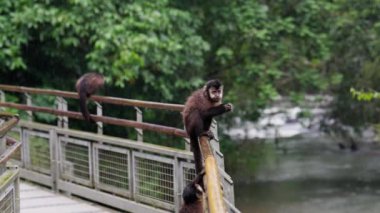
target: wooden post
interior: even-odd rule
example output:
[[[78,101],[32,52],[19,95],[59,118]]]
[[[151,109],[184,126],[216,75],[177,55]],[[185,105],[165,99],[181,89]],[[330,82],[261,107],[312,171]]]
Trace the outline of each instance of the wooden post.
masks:
[[[32,99],[31,95],[30,95],[27,93],[25,93],[26,101],[26,105],[28,106],[32,106]],[[28,120],[31,121],[33,120],[33,114],[31,110],[28,110],[27,112],[28,116]]]
[[[98,121],[96,122],[97,126],[97,133],[101,135],[103,134],[103,122]],[[103,111],[102,106],[99,102],[95,102],[97,107],[97,116],[103,116]]]
[[[136,111],[136,121],[142,123],[143,121],[142,111],[137,107],[134,107]],[[137,141],[139,142],[143,142],[143,130],[140,128],[135,128],[135,129],[137,132]]]

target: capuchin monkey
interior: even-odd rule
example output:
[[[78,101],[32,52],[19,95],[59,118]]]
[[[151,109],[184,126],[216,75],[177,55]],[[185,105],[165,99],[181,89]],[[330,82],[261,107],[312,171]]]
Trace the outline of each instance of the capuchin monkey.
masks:
[[[203,135],[208,136],[211,140],[214,136],[210,130],[211,123],[214,116],[220,115],[226,112],[232,111],[233,105],[229,103],[227,104],[222,104],[223,91],[223,87],[222,83],[218,80],[209,80],[203,88],[196,91],[191,94],[186,101],[184,109],[182,113],[184,125],[185,125],[186,131],[190,139],[190,143],[191,147],[194,157],[196,174],[199,174],[203,169],[201,153],[198,138]]]
[[[184,202],[180,209],[179,213],[204,213],[203,198],[204,189],[200,186],[203,185],[203,177],[205,173],[204,170],[199,174],[197,175],[195,179],[184,188],[182,195]]]
[[[77,80],[76,85],[76,89],[78,93],[79,97],[80,105],[80,110],[85,120],[90,122],[94,122],[94,121],[90,116],[90,114],[87,107],[87,100],[89,97],[97,92],[99,88],[103,87],[104,83],[104,77],[102,74],[96,73],[86,73]]]

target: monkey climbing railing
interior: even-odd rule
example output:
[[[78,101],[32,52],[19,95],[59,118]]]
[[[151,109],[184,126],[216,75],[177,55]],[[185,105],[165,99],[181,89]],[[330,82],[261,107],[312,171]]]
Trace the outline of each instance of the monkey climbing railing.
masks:
[[[166,126],[142,122],[142,112],[139,107],[151,109],[169,110],[178,112],[183,109],[183,105],[152,102],[100,96],[93,96],[91,99],[97,102],[97,115],[91,115],[97,126],[97,134],[75,130],[69,128],[69,119],[84,119],[79,112],[68,111],[68,104],[65,98],[78,99],[77,93],[47,89],[42,89],[5,85],[0,85],[0,107],[4,107],[27,111],[27,120],[22,120],[17,127],[11,130],[24,142],[21,153],[13,158],[21,166],[21,177],[49,187],[56,191],[62,191],[102,203],[120,209],[136,212],[177,212],[180,207],[182,188],[194,178],[194,167],[192,161],[192,153],[188,151],[150,144],[143,142],[143,130],[147,130],[183,138],[187,136],[184,130]],[[208,194],[213,191],[208,200],[210,212],[214,204],[218,205],[223,204],[229,212],[239,212],[234,206],[233,184],[231,179],[224,171],[223,156],[220,152],[215,131],[216,140],[212,140],[213,148],[206,156],[206,167],[209,165],[207,156],[215,156],[217,165],[212,167],[206,176],[208,184],[217,184],[219,188],[223,185],[223,196],[214,198],[215,186],[207,186]],[[137,120],[133,120],[104,116],[100,103],[135,107]],[[134,127],[137,132],[137,140],[132,140],[103,135],[103,123],[125,127]],[[46,95],[56,97],[56,108],[37,106],[33,106],[33,95],[39,96]],[[47,113],[57,116],[57,126],[38,123],[32,120],[35,112]],[[5,92],[23,93],[26,98],[26,104],[6,102]],[[214,174],[220,172],[220,176]]]

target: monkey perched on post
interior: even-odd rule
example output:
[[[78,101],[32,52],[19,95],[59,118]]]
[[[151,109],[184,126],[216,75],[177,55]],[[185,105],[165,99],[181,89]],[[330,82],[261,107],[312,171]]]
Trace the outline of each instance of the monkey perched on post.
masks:
[[[76,89],[78,93],[79,97],[80,105],[80,110],[85,120],[88,121],[94,122],[92,118],[91,119],[90,114],[87,107],[87,99],[92,95],[96,93],[99,88],[103,87],[104,83],[104,77],[102,74],[94,73],[86,73],[77,80],[76,85]]]
[[[188,135],[190,139],[191,148],[194,156],[196,174],[199,174],[202,170],[203,166],[202,165],[201,153],[198,138],[203,135],[213,138],[213,135],[210,130],[211,123],[214,116],[220,115],[233,109],[232,103],[222,104],[223,91],[223,87],[222,83],[218,80],[209,80],[203,88],[196,91],[191,94],[186,101],[184,109],[182,113],[183,117],[183,121]]]
[[[205,174],[204,170],[198,174],[195,179],[184,188],[182,195],[184,202],[179,212],[180,213],[204,213],[203,198],[204,189],[200,186],[203,185],[203,177]]]

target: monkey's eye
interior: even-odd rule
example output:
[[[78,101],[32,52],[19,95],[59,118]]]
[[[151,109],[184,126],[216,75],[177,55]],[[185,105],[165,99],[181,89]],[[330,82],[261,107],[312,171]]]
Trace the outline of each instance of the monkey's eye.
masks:
[[[210,92],[213,94],[220,94],[220,91],[218,90],[214,90]]]

